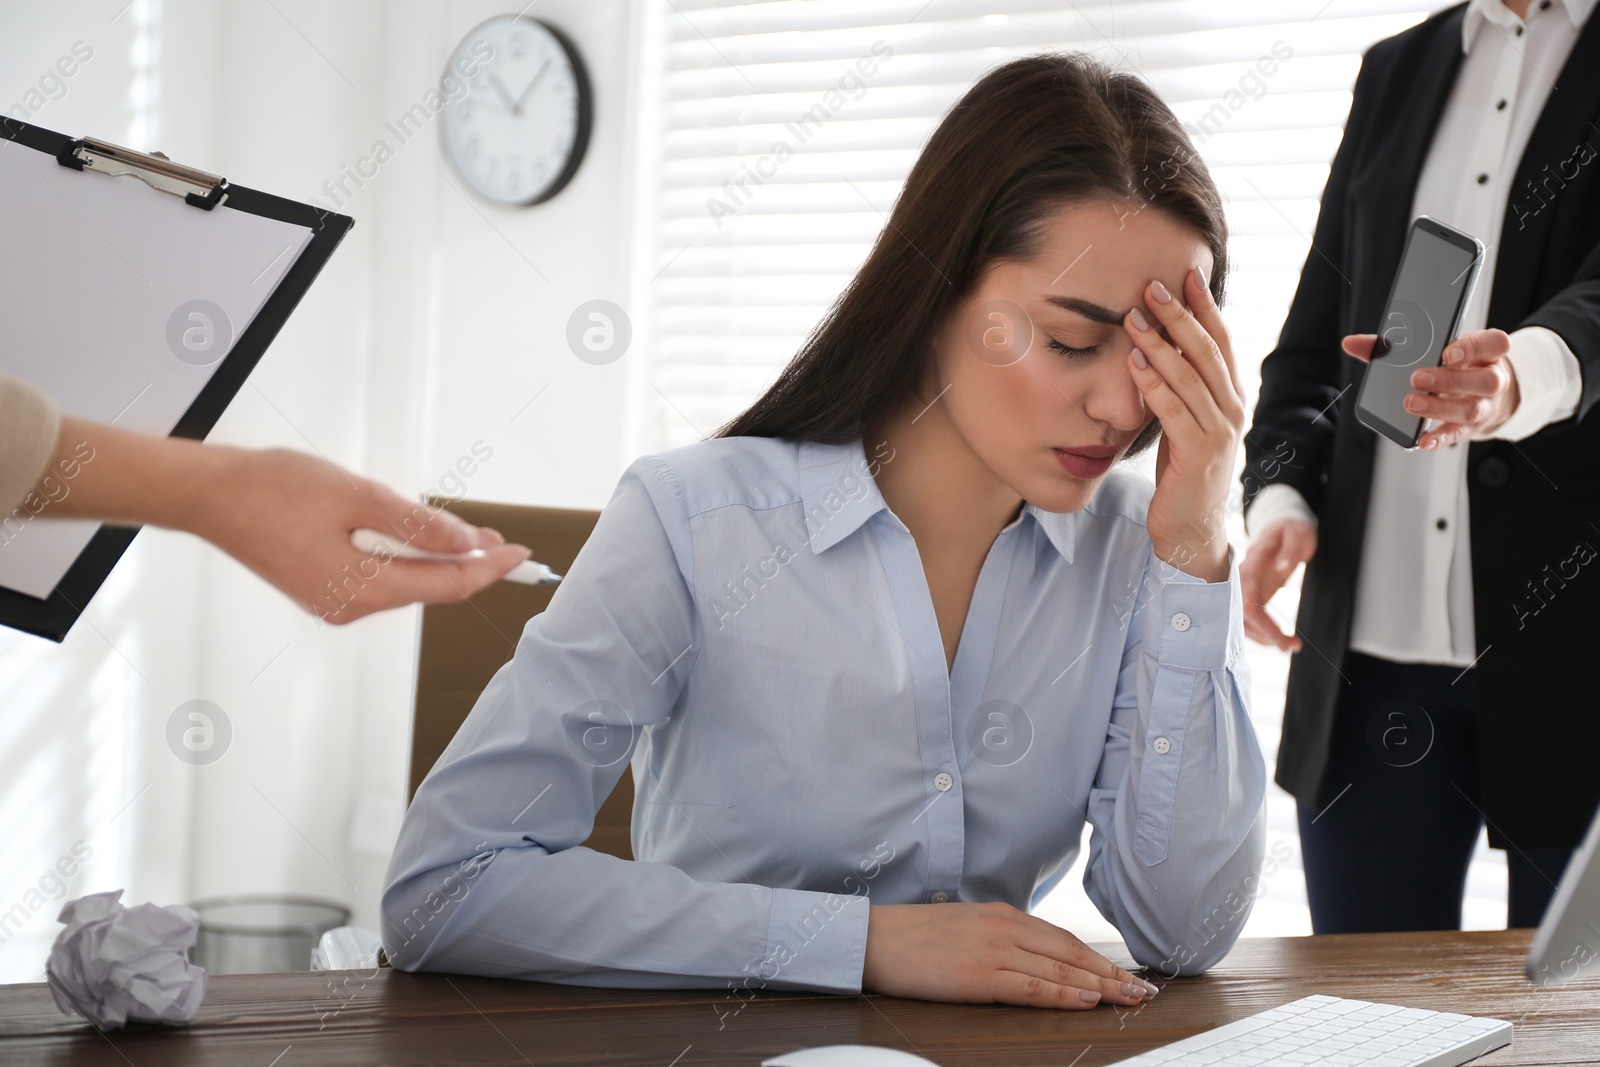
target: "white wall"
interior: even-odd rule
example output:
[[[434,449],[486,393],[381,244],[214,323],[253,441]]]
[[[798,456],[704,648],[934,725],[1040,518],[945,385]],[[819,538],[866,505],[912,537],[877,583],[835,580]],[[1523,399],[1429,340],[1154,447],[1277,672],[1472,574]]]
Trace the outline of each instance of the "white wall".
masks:
[[[376,928],[378,892],[406,781],[417,610],[399,611],[340,628],[322,626],[223,554],[184,535],[146,530],[65,645],[0,634],[0,821],[0,910],[26,899],[58,857],[86,837],[95,850],[69,894],[127,886],[126,901],[176,902],[210,894],[283,889],[348,901],[359,923]],[[585,54],[597,109],[588,155],[571,185],[546,205],[508,210],[463,197],[430,129],[410,141],[341,207],[357,224],[214,432],[211,440],[314,451],[411,494],[438,490],[442,475],[479,440],[494,451],[466,488],[477,499],[598,508],[630,457],[623,432],[633,355],[601,368],[578,361],[565,347],[565,323],[576,305],[598,296],[626,304],[632,237],[627,112],[634,41],[629,3],[542,0],[535,14],[564,28]],[[0,2],[0,108],[8,107],[77,39],[89,41],[97,54],[33,120],[50,128],[126,141],[134,107],[136,16],[160,28],[148,125],[154,143],[132,143],[292,199],[328,198],[322,184],[369,151],[391,120],[435,85],[453,46],[478,22],[508,10],[492,3],[139,0],[123,14],[111,0],[40,5]],[[226,757],[206,768],[184,766],[165,749],[165,723],[176,705],[202,697],[226,712],[234,733]],[[0,981],[36,980],[54,930],[52,900],[0,947]]]

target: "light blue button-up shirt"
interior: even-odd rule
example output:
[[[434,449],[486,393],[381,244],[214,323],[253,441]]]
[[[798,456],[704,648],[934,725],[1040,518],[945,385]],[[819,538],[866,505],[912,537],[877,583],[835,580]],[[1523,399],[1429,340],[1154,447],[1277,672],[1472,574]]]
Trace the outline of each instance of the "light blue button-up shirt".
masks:
[[[1228,581],[1209,584],[1156,559],[1144,524],[1152,487],[1137,473],[1114,467],[1082,511],[1050,514],[1027,504],[992,542],[979,577],[950,671],[916,544],[873,481],[892,449],[750,437],[713,439],[634,461],[545,611],[535,616],[414,798],[393,853],[383,898],[384,944],[396,967],[619,987],[756,987],[859,993],[870,904],[1001,900],[1026,911],[1073,865],[1085,821],[1093,827],[1084,888],[1141,964],[1171,975],[1203,971],[1230,949],[1260,888],[1266,770],[1249,718],[1238,563],[1230,548]],[[631,862],[583,847],[598,807],[630,766],[636,784]]]

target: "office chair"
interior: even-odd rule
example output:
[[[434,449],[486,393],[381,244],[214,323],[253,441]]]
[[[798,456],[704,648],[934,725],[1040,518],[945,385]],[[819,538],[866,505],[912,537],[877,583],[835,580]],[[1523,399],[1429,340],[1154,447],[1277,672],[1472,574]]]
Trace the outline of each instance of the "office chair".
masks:
[[[408,801],[460,726],[493,674],[512,657],[526,621],[547,607],[556,586],[530,586],[501,581],[481,591],[462,604],[427,605],[423,610],[413,722]],[[470,523],[496,528],[508,541],[528,545],[536,558],[564,574],[592,531],[599,515],[597,511],[520,506],[431,498],[429,504],[447,509]],[[616,787],[599,809],[587,848],[632,860],[630,831],[634,792],[633,776],[625,769]]]

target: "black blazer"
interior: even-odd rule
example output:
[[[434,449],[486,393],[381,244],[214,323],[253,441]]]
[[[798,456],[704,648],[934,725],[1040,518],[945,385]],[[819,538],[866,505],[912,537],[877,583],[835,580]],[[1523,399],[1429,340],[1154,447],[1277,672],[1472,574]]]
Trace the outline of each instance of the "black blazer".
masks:
[[[1524,849],[1570,847],[1580,842],[1600,797],[1600,459],[1600,314],[1600,18],[1590,18],[1562,69],[1520,161],[1502,232],[1479,237],[1500,242],[1486,324],[1506,331],[1537,324],[1560,334],[1582,364],[1583,391],[1577,412],[1520,442],[1467,442],[1468,474],[1477,655],[1472,677],[1478,707],[1482,798],[1492,846]],[[1291,660],[1276,781],[1305,803],[1325,804],[1340,785],[1322,780],[1351,623],[1377,439],[1354,415],[1354,400],[1367,365],[1341,352],[1342,335],[1375,332],[1399,261],[1419,172],[1462,61],[1462,3],[1368,49],[1363,59],[1341,145],[1332,164],[1312,245],[1277,345],[1262,363],[1260,396],[1246,441],[1245,503],[1267,484],[1285,482],[1298,490],[1318,516],[1318,549],[1304,576],[1297,625],[1304,646]]]

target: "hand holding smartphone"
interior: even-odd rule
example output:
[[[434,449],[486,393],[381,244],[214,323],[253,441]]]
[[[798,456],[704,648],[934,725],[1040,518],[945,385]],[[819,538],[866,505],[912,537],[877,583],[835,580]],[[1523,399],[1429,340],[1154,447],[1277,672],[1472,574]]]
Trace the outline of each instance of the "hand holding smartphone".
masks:
[[[1400,264],[1356,402],[1356,416],[1364,424],[1408,450],[1416,449],[1425,416],[1408,412],[1403,399],[1413,389],[1409,379],[1417,369],[1437,367],[1447,344],[1455,337],[1484,256],[1484,247],[1477,238],[1425,216],[1419,216],[1411,225]]]

